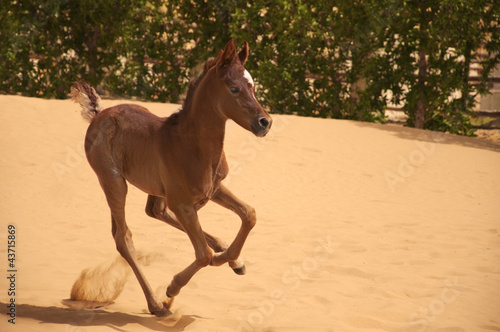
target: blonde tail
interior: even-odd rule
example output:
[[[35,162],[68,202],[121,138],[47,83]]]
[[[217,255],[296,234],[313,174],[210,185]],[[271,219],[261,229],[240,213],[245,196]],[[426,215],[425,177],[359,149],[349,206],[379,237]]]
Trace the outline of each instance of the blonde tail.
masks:
[[[69,95],[74,102],[79,103],[82,108],[81,113],[83,118],[90,122],[94,116],[98,114],[103,108],[101,104],[101,99],[93,87],[85,82],[81,81],[79,82],[74,82]]]

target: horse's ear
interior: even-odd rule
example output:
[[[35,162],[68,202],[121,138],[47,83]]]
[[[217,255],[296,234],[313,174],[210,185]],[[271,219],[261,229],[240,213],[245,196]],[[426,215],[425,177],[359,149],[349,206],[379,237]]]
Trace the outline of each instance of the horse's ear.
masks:
[[[244,65],[247,60],[249,53],[249,49],[248,44],[245,40],[244,42],[244,45],[240,52],[239,51],[238,56],[242,65]]]
[[[219,58],[218,62],[217,63],[217,67],[220,68],[227,67],[233,64],[236,56],[236,48],[234,42],[234,40],[230,40],[232,41],[229,41]]]

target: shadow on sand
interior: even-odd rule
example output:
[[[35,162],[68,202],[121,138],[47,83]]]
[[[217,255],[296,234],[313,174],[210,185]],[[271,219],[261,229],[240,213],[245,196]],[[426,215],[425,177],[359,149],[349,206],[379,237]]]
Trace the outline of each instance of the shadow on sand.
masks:
[[[16,319],[21,319],[25,318],[37,320],[42,324],[57,324],[68,325],[68,331],[72,331],[72,327],[90,327],[105,326],[120,331],[124,330],[125,326],[129,324],[136,324],[153,331],[184,331],[185,328],[195,321],[194,316],[189,316],[181,315],[176,312],[169,316],[164,318],[158,318],[149,314],[131,314],[120,312],[114,312],[101,309],[95,309],[91,310],[83,309],[75,309],[52,306],[48,307],[25,304],[18,304],[16,307]],[[0,307],[6,307],[6,303],[0,302]]]
[[[483,139],[456,135],[434,131],[417,129],[394,124],[387,124],[383,125],[358,121],[354,123],[360,127],[368,127],[389,132],[402,139],[415,140],[445,144],[457,145],[500,152],[500,144],[495,142]]]

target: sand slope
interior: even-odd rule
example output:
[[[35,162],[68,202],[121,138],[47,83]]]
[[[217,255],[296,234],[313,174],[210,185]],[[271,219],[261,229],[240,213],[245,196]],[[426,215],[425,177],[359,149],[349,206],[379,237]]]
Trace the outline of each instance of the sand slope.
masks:
[[[7,312],[8,295],[7,226],[13,224],[16,228],[16,326],[7,323],[8,315],[0,316],[0,331],[378,331],[500,331],[500,146],[489,142],[386,125],[274,115],[274,127],[266,138],[259,139],[232,123],[227,123],[226,152],[232,170],[226,183],[233,191],[256,208],[259,222],[251,234],[242,254],[247,263],[248,275],[238,277],[226,266],[204,269],[184,288],[174,303],[174,315],[163,322],[148,314],[145,299],[135,278],[131,276],[121,296],[109,307],[93,310],[78,310],[65,307],[60,301],[68,298],[71,286],[83,269],[112,261],[117,255],[111,235],[109,211],[96,178],[85,160],[82,143],[87,124],[80,117],[78,107],[70,101],[46,100],[13,96],[0,96],[0,172],[2,180],[0,192],[0,268],[0,306]],[[130,186],[126,212],[136,247],[154,260],[144,269],[152,286],[163,293],[172,276],[193,260],[193,250],[184,234],[145,215],[146,194]],[[232,240],[240,224],[236,215],[210,203],[199,213],[204,229],[228,241]],[[140,102],[158,115],[168,115],[179,106]],[[120,102],[104,100],[106,107]]]

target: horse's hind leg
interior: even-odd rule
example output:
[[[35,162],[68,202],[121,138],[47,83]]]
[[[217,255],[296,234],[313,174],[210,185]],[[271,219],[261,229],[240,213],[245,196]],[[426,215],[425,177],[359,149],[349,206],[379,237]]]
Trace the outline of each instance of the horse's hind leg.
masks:
[[[98,176],[112,214],[112,232],[116,245],[117,250],[125,260],[129,263],[141,286],[146,297],[149,311],[153,314],[160,316],[168,315],[171,303],[161,303],[156,297],[138,264],[135,250],[132,239],[132,235],[126,223],[125,216],[125,200],[127,192],[127,185],[125,179],[113,171],[108,171],[105,177],[98,173]]]
[[[184,232],[184,230],[178,221],[168,213],[167,208],[166,202],[164,198],[151,195],[149,195],[146,207],[146,212],[148,216],[158,219]],[[220,253],[225,251],[229,247],[223,241],[216,237],[204,232],[205,238],[208,244],[216,253]],[[244,270],[243,261],[239,260],[235,261],[230,261],[229,264],[236,274],[244,274]]]
[[[172,216],[168,212],[166,203],[164,198],[151,195],[149,195],[146,207],[146,214],[151,217],[162,221],[184,232],[184,230],[178,221]],[[209,246],[216,252],[221,252],[227,250],[227,245],[221,240],[216,237],[204,232],[205,237]]]

